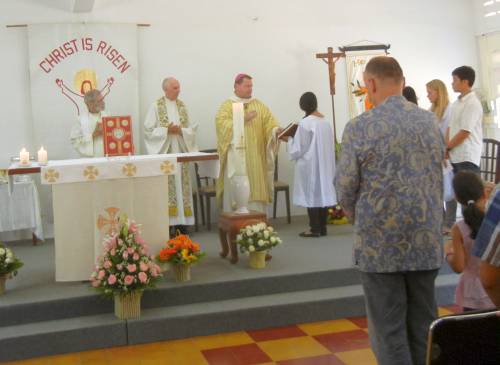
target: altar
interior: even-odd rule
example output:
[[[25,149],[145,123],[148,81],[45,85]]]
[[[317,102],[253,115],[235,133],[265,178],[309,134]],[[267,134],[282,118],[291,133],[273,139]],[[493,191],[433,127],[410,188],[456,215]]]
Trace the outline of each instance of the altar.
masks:
[[[95,158],[49,161],[46,166],[30,166],[30,173],[40,172],[42,184],[48,184],[52,186],[54,221],[55,258],[55,281],[75,281],[88,280],[96,259],[103,252],[102,239],[117,228],[117,219],[123,213],[140,224],[143,237],[150,247],[150,254],[156,254],[169,238],[168,176],[176,173],[179,162],[218,160],[217,154],[197,153],[183,154],[142,155],[107,158]],[[15,175],[16,171],[26,173],[26,167],[11,166],[8,172],[9,176]]]

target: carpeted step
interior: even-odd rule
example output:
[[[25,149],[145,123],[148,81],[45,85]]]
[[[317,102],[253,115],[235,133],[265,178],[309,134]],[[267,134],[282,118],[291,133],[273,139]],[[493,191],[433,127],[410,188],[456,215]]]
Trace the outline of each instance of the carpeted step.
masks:
[[[43,356],[118,346],[127,345],[127,322],[119,320],[112,314],[94,316],[79,317],[68,319],[0,327],[0,361],[10,361]]]
[[[6,361],[116,346],[136,344],[234,331],[247,330],[283,326],[293,324],[365,315],[363,293],[360,285],[350,285],[326,288],[285,292],[220,300],[207,300],[200,302],[151,308],[143,307],[140,320],[119,321],[112,313],[101,315],[87,316],[0,327],[0,361]],[[453,302],[453,294],[457,279],[456,274],[439,275],[437,282],[438,304],[449,304]]]

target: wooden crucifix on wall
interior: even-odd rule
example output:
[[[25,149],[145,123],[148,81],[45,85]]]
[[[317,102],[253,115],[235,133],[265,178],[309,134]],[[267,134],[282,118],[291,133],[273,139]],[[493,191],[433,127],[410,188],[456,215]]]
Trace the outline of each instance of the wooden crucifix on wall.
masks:
[[[337,53],[333,52],[333,47],[327,47],[327,53],[320,53],[316,54],[316,58],[322,59],[328,66],[329,77],[330,93],[332,101],[332,111],[333,123],[334,141],[336,145],[338,143],[336,131],[335,106],[334,99],[335,91],[335,76],[336,78],[335,69],[335,63],[342,57],[346,57],[344,52]]]
[[[332,103],[332,113],[333,123],[334,141],[336,145],[338,143],[336,129],[335,107],[334,96],[336,92],[335,84],[336,80],[335,67],[336,62],[341,58],[346,58],[346,52],[365,51],[384,50],[386,54],[388,49],[390,48],[390,45],[380,44],[370,44],[368,45],[352,45],[343,47],[339,47],[340,52],[333,52],[333,47],[328,47],[326,53],[320,53],[316,54],[316,58],[321,59],[328,65],[329,79],[330,92]]]

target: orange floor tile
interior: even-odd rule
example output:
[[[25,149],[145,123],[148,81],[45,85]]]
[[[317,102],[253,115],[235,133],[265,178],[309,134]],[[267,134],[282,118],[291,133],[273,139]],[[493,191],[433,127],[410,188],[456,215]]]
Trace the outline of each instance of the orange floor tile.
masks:
[[[319,365],[323,364],[336,365],[375,365],[376,361],[369,344],[366,317],[356,317],[329,321],[301,324],[278,328],[222,334],[146,344],[97,350],[6,363],[2,365],[115,365],[251,365],[255,364],[264,365]],[[459,311],[456,306],[448,306],[439,308],[439,314],[444,315]]]

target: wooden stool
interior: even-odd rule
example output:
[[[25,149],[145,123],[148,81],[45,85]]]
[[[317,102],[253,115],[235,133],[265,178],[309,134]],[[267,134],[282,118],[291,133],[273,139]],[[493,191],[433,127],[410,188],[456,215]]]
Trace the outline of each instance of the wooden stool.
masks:
[[[239,214],[224,212],[220,214],[218,222],[220,242],[222,250],[219,255],[223,258],[226,258],[230,250],[231,256],[230,261],[233,265],[238,262],[238,251],[236,245],[236,235],[239,234],[240,229],[248,225],[252,225],[258,223],[263,222],[267,224],[267,219],[266,214],[255,211],[250,211],[250,213],[243,214]]]

